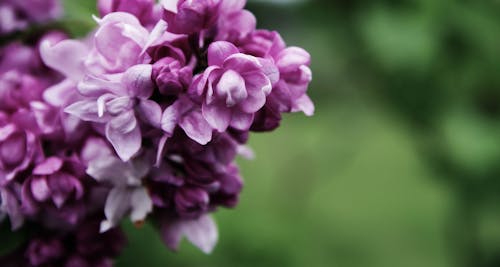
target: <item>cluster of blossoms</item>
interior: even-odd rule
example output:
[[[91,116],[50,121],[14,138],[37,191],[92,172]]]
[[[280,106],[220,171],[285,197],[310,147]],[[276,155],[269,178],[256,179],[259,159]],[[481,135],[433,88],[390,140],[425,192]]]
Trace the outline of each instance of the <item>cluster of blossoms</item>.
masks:
[[[33,225],[41,229],[20,252],[23,257],[6,257],[2,266],[112,266],[112,258],[119,254],[125,240],[118,226],[125,216],[139,227],[148,219],[158,228],[166,245],[175,250],[183,236],[207,254],[213,249],[218,237],[216,226],[209,214],[219,207],[235,207],[243,184],[234,158],[239,154],[250,158],[252,153],[245,145],[251,131],[271,131],[280,125],[282,113],[301,111],[311,116],[315,108],[306,93],[311,77],[309,54],[301,48],[287,47],[277,32],[256,29],[256,18],[244,8],[245,0],[167,0],[157,3],[153,0],[100,0],[98,6],[101,17],[95,19],[99,26],[84,40],[73,40],[58,32],[49,33],[30,46],[14,43],[0,49],[0,221],[8,216],[14,230]],[[8,263],[14,259],[24,258],[25,263]]]

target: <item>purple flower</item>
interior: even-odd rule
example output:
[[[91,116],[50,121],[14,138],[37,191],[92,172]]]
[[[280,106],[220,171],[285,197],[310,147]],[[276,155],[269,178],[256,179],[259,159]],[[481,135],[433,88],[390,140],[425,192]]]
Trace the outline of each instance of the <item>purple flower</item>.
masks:
[[[130,68],[123,74],[113,76],[111,82],[89,77],[80,84],[80,92],[84,92],[89,96],[87,99],[76,102],[65,109],[66,112],[75,116],[85,121],[101,123],[105,124],[105,133],[107,138],[111,143],[122,160],[127,161],[137,153],[141,147],[142,138],[140,126],[140,121],[144,121],[153,127],[159,127],[162,113],[160,106],[156,103],[147,99],[152,95],[153,89],[153,83],[151,79],[152,68],[151,65],[137,65]]]
[[[66,112],[85,121],[104,124],[106,136],[111,143],[122,160],[126,161],[136,154],[141,146],[140,119],[153,127],[160,127],[161,109],[158,104],[147,99],[153,94],[152,65],[140,63],[148,60],[145,50],[154,43],[162,34],[162,29],[165,25],[161,21],[151,33],[141,25],[137,19],[131,14],[118,12],[109,14],[99,21],[100,26],[94,36],[94,46],[90,49],[84,44],[69,40],[58,43],[54,45],[47,42],[42,44],[42,55],[46,63],[63,73],[74,83],[78,83],[78,92],[84,97],[65,108]],[[61,64],[68,53],[74,50],[79,52],[74,56],[70,56],[69,67],[65,68],[66,64]]]
[[[84,196],[85,192],[84,183],[85,176],[84,169],[77,158],[71,158],[65,159],[57,157],[50,157],[35,166],[30,177],[23,182],[22,198],[23,208],[25,213],[32,217],[37,216],[41,217],[46,224],[52,226],[61,226],[63,222],[69,225],[76,225],[85,214],[85,201]]]
[[[280,74],[280,78],[267,100],[265,107],[260,110],[256,115],[255,123],[251,126],[253,131],[268,131],[277,128],[281,120],[281,113],[286,112],[294,112],[303,111],[308,117],[314,114],[314,106],[307,94],[307,90],[312,78],[310,67],[310,55],[304,49],[296,47],[287,47],[280,35],[276,32],[260,30],[252,33],[242,40],[238,44],[242,51],[258,57],[270,58],[275,62]]]
[[[197,76],[189,90],[194,97],[202,97],[202,112],[203,116],[211,126],[220,132],[224,132],[230,126],[239,130],[248,130],[253,122],[254,114],[263,107],[266,101],[266,97],[270,94],[274,83],[277,81],[278,73],[272,62],[259,58],[240,53],[233,44],[223,41],[212,43],[208,50],[208,62],[209,66],[204,73]]]
[[[0,185],[3,185],[13,180],[18,173],[25,170],[36,160],[40,157],[40,152],[41,150],[37,136],[29,129],[25,129],[26,123],[24,114],[20,112],[15,114],[10,117],[8,122],[0,122]]]
[[[44,23],[62,16],[62,6],[59,0],[25,0],[21,1],[9,0],[3,0],[0,4],[0,34],[24,29],[33,23]]]
[[[88,71],[93,74],[108,74],[124,72],[133,65],[144,63],[149,60],[145,50],[156,42],[164,32],[166,25],[164,21],[159,21],[155,27],[151,32],[142,26],[137,18],[130,13],[116,12],[107,15],[101,19],[97,19],[99,26],[93,37],[93,47],[88,58],[85,62]]]
[[[170,43],[165,43],[151,48],[147,51],[151,56],[154,62],[153,67],[153,72],[152,76],[161,94],[168,96],[174,96],[180,94],[188,88],[192,80],[193,72],[193,66],[187,64],[188,59],[181,48],[177,47]]]
[[[219,7],[223,1],[221,0],[169,0],[163,2],[163,6],[165,9],[163,17],[169,26],[168,31],[172,33],[181,34],[191,34],[206,29],[215,24],[219,15]]]

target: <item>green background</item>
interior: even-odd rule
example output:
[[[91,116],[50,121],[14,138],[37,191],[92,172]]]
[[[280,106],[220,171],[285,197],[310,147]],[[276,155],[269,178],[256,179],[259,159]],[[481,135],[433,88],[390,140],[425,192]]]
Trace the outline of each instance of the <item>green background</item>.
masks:
[[[312,54],[313,82],[310,87],[310,94],[316,105],[316,116],[308,118],[301,114],[286,115],[280,129],[272,133],[252,135],[250,143],[257,156],[253,161],[240,160],[245,186],[239,206],[233,210],[220,210],[215,216],[219,226],[220,241],[212,255],[206,256],[184,241],[178,253],[168,251],[162,244],[157,233],[149,226],[139,229],[125,224],[130,239],[128,247],[116,266],[229,267],[273,266],[410,267],[500,266],[500,185],[500,105],[500,1],[409,0],[405,1],[317,0],[278,3],[250,0],[248,8],[256,14],[260,27],[280,31],[287,43],[305,48]],[[66,0],[67,18],[74,33],[81,34],[94,25],[89,15],[95,12],[93,1]]]

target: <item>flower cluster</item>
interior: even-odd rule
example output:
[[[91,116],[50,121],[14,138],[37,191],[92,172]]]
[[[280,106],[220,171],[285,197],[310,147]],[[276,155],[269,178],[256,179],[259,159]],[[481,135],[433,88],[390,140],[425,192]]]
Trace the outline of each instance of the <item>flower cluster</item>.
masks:
[[[119,253],[123,238],[117,238],[118,244],[96,248],[84,243],[94,238],[107,240],[106,234],[116,232],[122,220],[127,217],[138,226],[149,220],[158,228],[166,245],[175,250],[183,236],[207,254],[213,249],[218,237],[216,226],[210,214],[220,207],[235,207],[243,185],[235,159],[237,155],[252,157],[252,151],[245,146],[251,131],[270,131],[279,126],[282,114],[301,111],[308,115],[313,115],[314,107],[306,92],[311,79],[310,55],[299,47],[288,47],[277,32],[256,29],[256,18],[244,8],[246,0],[166,0],[159,4],[152,0],[102,0],[97,3],[101,18],[95,18],[98,27],[83,40],[72,40],[59,33],[46,34],[34,48],[16,44],[2,48],[0,55],[0,218],[8,216],[13,229],[34,223],[55,234],[34,237],[24,252],[32,266],[109,266],[109,258]],[[66,240],[73,240],[75,247],[60,246]]]

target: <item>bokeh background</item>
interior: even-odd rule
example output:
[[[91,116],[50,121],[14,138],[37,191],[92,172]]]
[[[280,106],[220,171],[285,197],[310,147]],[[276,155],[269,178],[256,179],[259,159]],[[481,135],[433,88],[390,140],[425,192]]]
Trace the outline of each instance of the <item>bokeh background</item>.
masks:
[[[279,30],[289,45],[302,46],[312,54],[314,79],[309,92],[316,105],[316,116],[308,118],[301,114],[287,115],[281,128],[271,134],[253,134],[250,143],[258,156],[252,161],[240,161],[246,184],[239,206],[234,210],[221,210],[216,215],[220,232],[220,241],[213,255],[206,256],[185,242],[178,253],[168,252],[151,226],[138,229],[125,224],[130,239],[128,247],[118,262],[117,267],[239,267],[270,266],[411,267],[500,267],[500,1],[432,0],[305,0],[249,1],[248,8],[256,14],[260,28]],[[75,34],[82,34],[94,25],[89,14],[96,14],[93,0],[66,0],[68,25]]]

